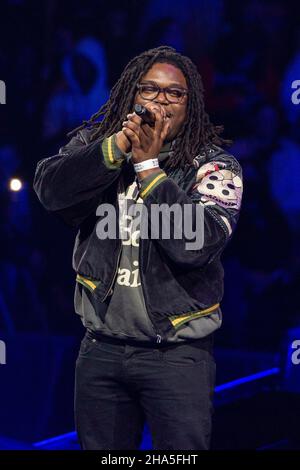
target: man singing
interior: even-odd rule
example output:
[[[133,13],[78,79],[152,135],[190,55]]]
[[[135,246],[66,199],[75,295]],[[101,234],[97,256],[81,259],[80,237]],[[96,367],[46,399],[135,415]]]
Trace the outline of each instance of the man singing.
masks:
[[[193,450],[209,449],[211,430],[212,400],[215,378],[215,363],[213,355],[213,332],[220,327],[222,318],[220,303],[223,293],[223,272],[220,256],[236,225],[242,199],[242,178],[240,164],[222,147],[230,142],[220,138],[221,127],[213,126],[205,110],[201,77],[192,61],[169,47],[162,46],[145,52],[131,60],[112,90],[109,99],[99,111],[68,135],[73,137],[57,154],[38,162],[33,186],[45,209],[60,215],[67,224],[78,228],[73,255],[73,267],[76,273],[75,308],[86,329],[76,364],[75,405],[76,427],[82,449],[107,450],[139,449],[144,423],[148,423],[154,449]],[[148,123],[134,111],[136,103],[147,109],[152,122]],[[154,206],[164,209],[159,220],[155,217]],[[191,243],[190,232],[194,233],[202,243]],[[172,208],[182,213],[180,233],[177,214]],[[168,226],[170,235],[165,237],[161,226]]]

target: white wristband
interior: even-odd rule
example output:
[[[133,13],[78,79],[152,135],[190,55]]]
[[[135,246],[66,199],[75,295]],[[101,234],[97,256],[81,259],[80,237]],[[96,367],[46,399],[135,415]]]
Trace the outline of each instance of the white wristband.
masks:
[[[136,172],[140,172],[146,170],[159,167],[159,163],[158,158],[153,158],[155,159],[149,159],[139,163],[134,164],[134,168]]]

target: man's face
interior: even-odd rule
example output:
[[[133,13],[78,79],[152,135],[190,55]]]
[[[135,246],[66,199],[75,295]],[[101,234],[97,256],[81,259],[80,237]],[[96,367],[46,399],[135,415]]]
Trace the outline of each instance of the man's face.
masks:
[[[164,63],[156,63],[149,70],[140,80],[140,84],[147,84],[151,85],[155,84],[161,88],[172,88],[182,90],[182,89],[187,90],[187,82],[181,70],[172,64]],[[152,102],[160,105],[164,107],[170,120],[170,128],[166,138],[166,142],[171,141],[174,139],[180,130],[185,120],[186,114],[188,97],[185,95],[180,103],[169,103],[162,91]],[[137,92],[135,98],[134,104],[146,105],[149,101],[140,96],[139,92]]]

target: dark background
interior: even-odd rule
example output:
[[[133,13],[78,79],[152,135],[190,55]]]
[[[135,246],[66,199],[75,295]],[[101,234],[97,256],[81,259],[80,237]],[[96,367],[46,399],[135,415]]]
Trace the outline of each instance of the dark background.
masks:
[[[286,416],[299,416],[300,366],[292,366],[288,353],[291,342],[300,338],[299,278],[300,260],[298,245],[300,230],[300,106],[292,103],[292,82],[300,79],[300,4],[289,1],[177,0],[111,1],[1,0],[0,79],[6,82],[6,104],[0,106],[0,193],[1,215],[0,246],[0,339],[6,342],[7,364],[0,364],[0,439],[0,446],[17,448],[21,442],[29,444],[73,429],[73,388],[74,362],[84,330],[73,308],[75,274],[70,266],[75,232],[43,209],[32,189],[34,170],[38,160],[55,154],[67,140],[66,133],[96,112],[109,96],[109,91],[130,59],[143,50],[161,45],[170,45],[191,58],[196,64],[204,82],[206,107],[213,123],[225,125],[224,137],[235,141],[229,150],[242,164],[244,175],[244,197],[238,228],[223,257],[225,272],[225,295],[222,305],[223,325],[216,335],[216,353],[219,365],[217,385],[262,371],[277,368],[275,381],[264,383],[251,391],[238,389],[233,398],[225,398],[216,409],[216,447],[222,446],[222,426],[226,424],[229,448],[258,448],[271,442],[286,442],[288,448],[295,446],[291,422]],[[18,192],[9,190],[9,180],[20,177],[24,187]],[[257,424],[263,429],[257,440]],[[263,396],[270,408],[258,400]],[[278,409],[285,409],[284,418]],[[274,425],[279,432],[274,437]],[[226,412],[231,418],[228,425]]]

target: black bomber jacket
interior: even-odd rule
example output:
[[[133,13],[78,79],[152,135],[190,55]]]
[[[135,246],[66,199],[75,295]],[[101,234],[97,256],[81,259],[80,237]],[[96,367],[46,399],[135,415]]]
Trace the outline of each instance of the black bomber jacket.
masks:
[[[240,165],[234,157],[216,145],[212,144],[193,158],[193,164],[183,168],[167,169],[143,179],[139,187],[139,194],[150,215],[151,204],[184,205],[189,204],[191,208],[189,222],[192,227],[196,227],[197,205],[202,205],[204,217],[204,242],[200,249],[186,250],[187,239],[184,234],[180,239],[173,237],[166,239],[160,235],[158,239],[140,238],[139,261],[140,277],[148,315],[156,331],[158,342],[174,334],[176,327],[183,320],[209,314],[219,307],[223,294],[223,269],[220,256],[236,225],[241,204],[242,192],[242,173]],[[103,216],[97,214],[97,208],[104,203],[113,205],[118,216],[118,184],[121,174],[126,184],[131,184],[136,175],[129,157],[121,154],[115,143],[115,135],[103,140],[98,139],[90,141],[91,129],[82,129],[66,145],[60,148],[58,154],[38,161],[34,179],[34,188],[40,201],[47,210],[57,214],[68,224],[78,228],[73,254],[73,267],[77,275],[76,279],[90,288],[97,301],[102,302],[111,294],[121,251],[121,241],[119,237],[102,239],[97,236],[97,225]],[[172,213],[168,223],[174,224]]]

